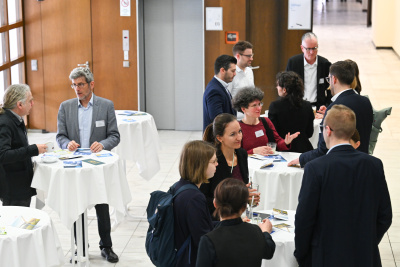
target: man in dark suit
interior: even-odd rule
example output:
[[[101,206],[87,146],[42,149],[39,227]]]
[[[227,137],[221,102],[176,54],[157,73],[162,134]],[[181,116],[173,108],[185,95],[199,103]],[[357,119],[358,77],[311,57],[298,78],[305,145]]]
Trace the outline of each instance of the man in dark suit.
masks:
[[[299,195],[299,202],[295,217],[295,255],[300,267],[309,266],[327,267],[332,266],[350,267],[357,266],[369,266],[380,267],[381,263],[378,246],[382,238],[391,225],[392,219],[392,211],[390,198],[381,160],[356,150],[350,145],[349,141],[355,130],[356,117],[353,111],[344,105],[334,105],[327,113],[323,126],[323,136],[329,150],[326,155],[310,162],[305,167],[302,185]]]
[[[331,90],[333,95],[332,99],[333,103],[326,109],[327,111],[335,104],[341,104],[346,106],[353,110],[356,115],[357,120],[356,123],[356,127],[360,135],[360,139],[361,143],[357,150],[366,153],[368,153],[369,142],[373,119],[373,110],[369,99],[356,93],[350,86],[351,83],[354,79],[354,73],[350,63],[346,61],[339,61],[331,65],[330,70],[329,79]],[[326,154],[327,149],[321,130],[319,136],[318,148],[307,152],[300,155],[300,158],[289,162],[289,165],[301,163],[299,164],[304,167],[306,163],[316,158]],[[320,128],[323,124],[325,119],[323,119]]]
[[[303,53],[294,56],[289,59],[287,64],[286,71],[294,71],[304,80],[304,100],[308,101],[319,109],[323,105],[328,106],[331,102],[331,94],[327,88],[329,87],[329,83],[325,79],[329,73],[329,68],[331,64],[327,59],[321,56],[317,55],[318,51],[318,40],[316,34],[309,32],[302,36],[302,40],[301,49]]]
[[[236,74],[236,65],[237,61],[234,57],[227,55],[220,55],[216,60],[214,65],[214,69],[215,75],[212,80],[208,83],[203,96],[203,132],[209,124],[213,122],[214,118],[218,115],[222,113],[227,113],[232,114],[236,116],[237,113],[232,106],[232,102],[231,101],[232,97],[228,89],[228,83],[232,82],[232,81]]]
[[[0,196],[3,206],[23,206],[30,207],[31,197],[36,194],[36,190],[31,188],[31,184],[33,176],[33,167],[31,158],[47,151],[47,144],[33,144],[29,145],[23,116],[28,115],[33,107],[33,98],[29,86],[25,84],[16,84],[8,87],[4,94],[3,106],[0,105]]]
[[[75,151],[78,147],[85,148],[89,148],[94,153],[99,152],[104,149],[110,150],[117,146],[120,141],[120,137],[117,124],[114,107],[112,101],[93,95],[94,83],[93,73],[87,68],[75,68],[71,73],[69,77],[72,82],[71,87],[74,89],[78,99],[74,98],[61,103],[58,114],[57,126],[58,130],[56,138],[58,144],[60,148]],[[119,261],[118,256],[112,251],[111,230],[109,208],[108,204],[97,204],[95,206],[98,223],[98,229],[100,237],[100,244],[101,254],[107,261],[115,263]]]

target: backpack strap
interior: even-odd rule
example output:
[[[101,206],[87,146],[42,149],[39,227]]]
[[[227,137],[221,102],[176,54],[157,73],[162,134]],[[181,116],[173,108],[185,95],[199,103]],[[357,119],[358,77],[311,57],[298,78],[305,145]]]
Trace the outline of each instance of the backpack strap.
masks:
[[[190,189],[197,189],[198,191],[198,187],[196,185],[192,184],[186,184],[179,188],[179,190],[177,190],[173,196],[174,199],[178,194],[179,194],[184,191]],[[177,184],[174,184],[173,188],[174,187],[175,190],[175,185]]]
[[[260,119],[265,129],[267,137],[268,137],[268,142],[276,142],[274,136],[273,131],[270,129],[268,124],[265,118],[264,117],[260,117]]]

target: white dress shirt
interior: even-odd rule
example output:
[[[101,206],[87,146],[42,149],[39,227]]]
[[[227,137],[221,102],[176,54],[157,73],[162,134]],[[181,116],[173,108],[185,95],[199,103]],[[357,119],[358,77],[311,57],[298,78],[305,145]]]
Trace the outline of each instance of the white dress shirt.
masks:
[[[236,64],[236,75],[231,83],[229,83],[228,88],[233,98],[239,90],[245,87],[254,87],[254,77],[252,69],[248,67],[246,67],[244,71],[239,67]]]
[[[311,65],[307,62],[305,58],[304,59],[304,100],[306,100],[310,102],[310,103],[314,103],[317,102],[317,73],[318,57],[317,55],[316,61]]]

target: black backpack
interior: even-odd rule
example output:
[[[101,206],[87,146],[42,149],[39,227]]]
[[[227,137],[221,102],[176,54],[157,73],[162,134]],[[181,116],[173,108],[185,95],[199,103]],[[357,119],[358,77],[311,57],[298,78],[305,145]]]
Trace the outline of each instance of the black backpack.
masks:
[[[149,224],[149,228],[147,232],[145,245],[147,253],[154,265],[158,267],[168,267],[175,266],[178,259],[188,245],[190,246],[191,240],[191,236],[190,234],[181,247],[177,252],[174,237],[174,222],[173,201],[176,196],[185,190],[192,189],[198,189],[198,187],[193,184],[187,184],[181,187],[178,191],[173,194],[176,183],[167,192],[159,191],[159,190],[152,192],[146,211],[147,211],[147,217]]]

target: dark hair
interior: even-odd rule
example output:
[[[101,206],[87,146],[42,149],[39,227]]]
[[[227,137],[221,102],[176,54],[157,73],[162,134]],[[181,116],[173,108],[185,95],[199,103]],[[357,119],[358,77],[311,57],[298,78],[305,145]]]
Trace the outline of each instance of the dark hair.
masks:
[[[357,129],[355,129],[354,133],[351,138],[351,140],[352,140],[356,143],[360,141],[360,137],[359,133]]]
[[[203,140],[214,144],[219,150],[221,145],[217,138],[215,137],[219,136],[223,136],[227,125],[228,124],[233,121],[236,121],[237,119],[234,115],[226,113],[222,113],[215,117],[213,123],[209,124],[206,128],[203,135]]]
[[[216,209],[214,212],[214,217],[226,217],[231,216],[236,214],[240,215],[241,210],[246,207],[248,201],[249,193],[248,189],[243,182],[236,179],[231,178],[227,178],[220,182],[216,188],[214,192],[214,196],[216,204]]]
[[[330,67],[330,75],[334,76],[338,79],[341,84],[350,85],[353,81],[355,76],[354,73],[353,67],[352,67],[351,63],[344,61],[340,61],[333,63]]]
[[[359,71],[357,63],[349,59],[345,60],[345,61],[350,63],[353,69],[355,77],[353,81],[355,80],[355,85],[351,87],[358,92],[360,95],[360,93],[362,89],[361,83],[359,77]]]
[[[206,142],[198,140],[194,140],[186,143],[183,148],[181,154],[179,165],[179,171],[182,178],[191,182],[195,184],[204,183],[209,183],[206,174],[209,162],[213,156],[217,152],[213,146]]]
[[[233,47],[232,51],[234,56],[237,54],[243,53],[246,49],[252,49],[253,47],[253,46],[250,42],[246,41],[238,41]]]
[[[220,55],[216,60],[214,66],[214,72],[216,76],[220,71],[221,68],[223,68],[226,70],[228,70],[229,69],[231,64],[237,64],[237,60],[235,57],[227,55]]]
[[[260,88],[254,87],[247,87],[240,89],[236,95],[234,97],[232,101],[233,108],[240,112],[244,113],[241,109],[242,107],[244,108],[248,108],[249,104],[254,101],[257,100],[262,101],[262,100],[264,96],[264,92],[259,89]]]
[[[301,107],[303,102],[304,92],[304,87],[303,82],[300,76],[296,73],[292,71],[287,71],[289,72],[283,71],[285,72],[279,72],[276,76],[276,84],[280,86],[281,88],[285,88],[287,94],[284,98],[288,100],[290,104],[296,107]]]

